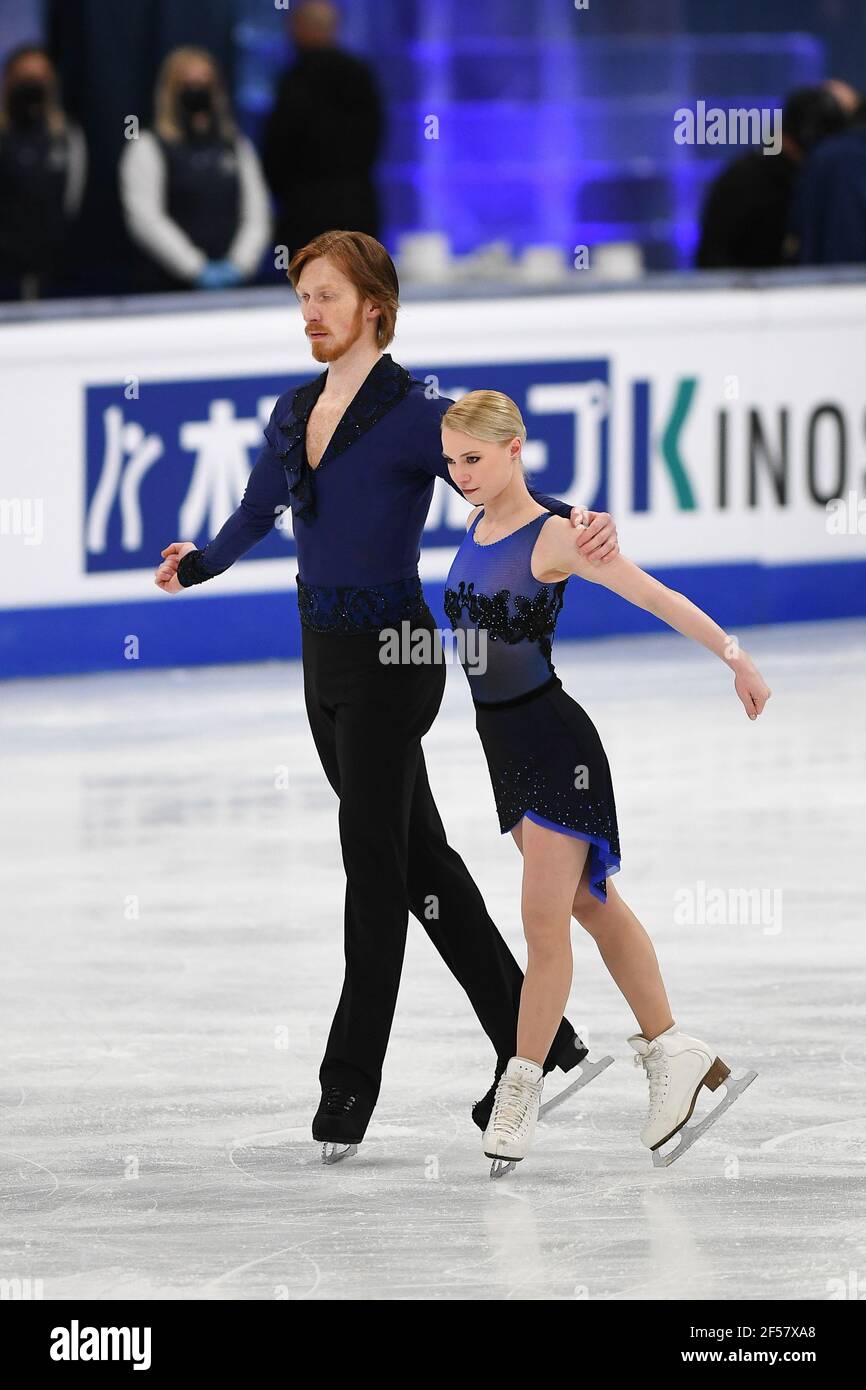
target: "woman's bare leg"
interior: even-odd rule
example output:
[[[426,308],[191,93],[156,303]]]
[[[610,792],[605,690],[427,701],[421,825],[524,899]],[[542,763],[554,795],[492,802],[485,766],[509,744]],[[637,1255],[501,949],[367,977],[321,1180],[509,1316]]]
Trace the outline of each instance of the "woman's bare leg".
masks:
[[[595,940],[606,967],[634,1013],[642,1036],[651,1041],[674,1023],[654,948],[647,932],[617,891],[611,879],[607,879],[607,903],[601,903],[591,893],[588,886],[588,863],[587,859],[571,907],[571,914]],[[523,827],[533,823],[523,820],[511,831],[519,848],[523,853]]]
[[[517,1035],[517,1055],[543,1065],[565,1010],[572,983],[571,918],[576,886],[580,880],[588,848],[586,842],[524,820],[522,839],[523,858],[522,915],[527,947],[527,963],[521,995]]]

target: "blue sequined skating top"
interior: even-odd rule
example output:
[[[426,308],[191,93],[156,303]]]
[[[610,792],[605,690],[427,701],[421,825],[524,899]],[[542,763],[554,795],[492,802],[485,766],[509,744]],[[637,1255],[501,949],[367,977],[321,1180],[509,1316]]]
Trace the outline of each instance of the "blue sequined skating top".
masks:
[[[446,582],[444,607],[452,628],[462,636],[457,649],[476,704],[494,704],[514,700],[550,682],[555,676],[551,655],[552,641],[567,579],[548,584],[535,579],[531,571],[531,554],[543,526],[552,514],[546,511],[501,540],[483,545],[475,541],[475,532],[482,513],[473,521],[456,554]]]

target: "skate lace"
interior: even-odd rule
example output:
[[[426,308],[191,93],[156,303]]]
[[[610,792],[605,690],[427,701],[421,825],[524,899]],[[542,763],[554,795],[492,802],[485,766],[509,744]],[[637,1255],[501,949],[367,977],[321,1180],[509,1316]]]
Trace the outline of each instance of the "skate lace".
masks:
[[[659,1044],[653,1043],[645,1054],[636,1053],[634,1057],[634,1065],[643,1066],[647,1074],[649,1085],[649,1110],[650,1116],[662,1101],[662,1095],[667,1083],[667,1068],[664,1050]]]
[[[329,1114],[347,1113],[355,1103],[356,1095],[342,1087],[332,1086],[325,1089],[323,1098],[326,1109]]]
[[[495,1129],[505,1131],[511,1135],[517,1135],[526,1118],[528,1108],[535,1093],[535,1086],[531,1083],[503,1077],[498,1086],[492,1120]]]

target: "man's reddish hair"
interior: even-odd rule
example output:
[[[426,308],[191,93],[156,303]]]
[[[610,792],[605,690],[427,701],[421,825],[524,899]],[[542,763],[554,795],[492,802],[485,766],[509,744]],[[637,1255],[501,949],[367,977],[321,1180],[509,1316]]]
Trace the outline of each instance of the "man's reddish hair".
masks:
[[[315,258],[326,257],[351,281],[363,299],[370,300],[380,311],[377,323],[377,341],[380,348],[385,349],[394,339],[397,312],[399,305],[399,284],[395,265],[384,247],[378,240],[360,231],[332,230],[321,234],[294,253],[286,274],[295,290],[304,267]]]

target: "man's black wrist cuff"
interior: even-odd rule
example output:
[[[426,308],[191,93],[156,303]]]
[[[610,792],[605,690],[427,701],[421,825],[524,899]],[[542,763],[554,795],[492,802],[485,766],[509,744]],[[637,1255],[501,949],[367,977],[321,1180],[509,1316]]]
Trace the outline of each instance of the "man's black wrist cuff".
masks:
[[[197,549],[185,554],[178,565],[177,574],[178,580],[182,587],[187,587],[204,582],[215,577],[204,566],[201,561],[202,551]]]

